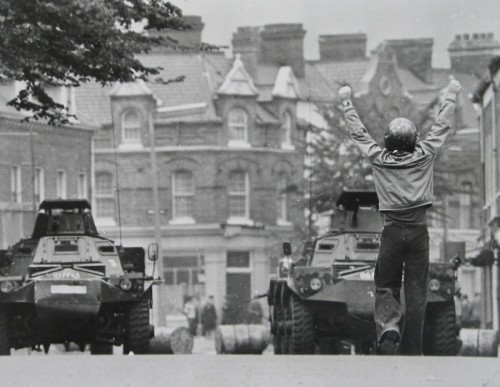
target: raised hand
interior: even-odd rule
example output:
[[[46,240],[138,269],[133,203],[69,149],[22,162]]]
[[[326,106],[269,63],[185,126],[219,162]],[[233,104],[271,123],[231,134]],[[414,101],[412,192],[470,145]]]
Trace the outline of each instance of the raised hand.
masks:
[[[448,85],[448,91],[450,94],[454,94],[456,95],[460,93],[462,89],[462,87],[460,83],[455,79],[451,79]]]
[[[351,88],[348,86],[344,86],[339,89],[339,96],[342,102],[347,101],[349,101],[351,97]]]

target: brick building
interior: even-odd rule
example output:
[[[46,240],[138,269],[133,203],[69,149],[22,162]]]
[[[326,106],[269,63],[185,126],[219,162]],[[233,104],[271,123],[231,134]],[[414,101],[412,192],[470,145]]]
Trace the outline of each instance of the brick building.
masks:
[[[458,130],[446,152],[448,159],[457,156],[461,163],[453,175],[451,193],[438,199],[436,216],[431,229],[431,258],[442,259],[444,241],[455,242],[463,251],[477,248],[479,210],[477,170],[479,138],[473,108],[467,97],[477,79],[475,72],[462,66],[463,62],[455,60],[451,69],[432,69],[432,39],[385,40],[367,57],[365,34],[323,35],[319,37],[320,61],[307,61],[303,55],[304,31],[301,24],[274,24],[261,27],[239,27],[232,37],[233,58],[228,58],[221,53],[182,52],[161,48],[139,58],[145,65],[162,67],[160,78],[167,79],[185,76],[181,83],[140,83],[105,88],[89,84],[76,91],[76,114],[100,127],[94,139],[94,206],[100,228],[124,245],[147,245],[154,237],[154,218],[151,155],[153,148],[157,163],[162,257],[160,270],[165,282],[161,289],[159,324],[164,324],[165,313],[180,312],[184,295],[215,296],[218,308],[226,295],[234,295],[233,303],[242,306],[255,290],[266,290],[269,273],[273,272],[282,241],[294,236],[304,225],[302,196],[282,188],[301,185],[303,174],[303,157],[301,150],[308,124],[328,129],[318,106],[331,101],[341,83],[348,83],[372,108],[373,112],[389,121],[397,115],[412,116],[439,105],[439,96],[452,74],[465,86],[457,114]],[[200,42],[203,26],[200,17],[188,17],[192,27],[189,32],[171,31],[184,44]],[[462,47],[454,42],[449,49],[453,58],[472,55],[469,45]],[[466,285],[471,289],[476,286],[473,272]],[[382,136],[384,128],[378,128],[377,139]],[[463,164],[464,153],[469,161]]]
[[[21,86],[18,82],[3,80],[0,85],[0,177],[4,183],[0,187],[0,248],[6,248],[21,238],[31,235],[38,204],[44,199],[67,198],[90,198],[91,162],[91,139],[95,128],[79,123],[62,127],[54,127],[41,122],[25,122],[21,120],[26,116],[6,106],[6,102],[13,98]],[[66,104],[71,100],[72,90],[53,90],[52,92],[57,101]]]
[[[159,293],[160,311],[157,322],[163,326],[167,314],[181,312],[185,295],[196,295],[201,299],[214,294],[217,306],[221,306],[227,294],[242,319],[246,303],[254,291],[266,291],[269,273],[274,272],[283,240],[291,238],[303,225],[303,199],[286,188],[301,183],[303,158],[299,148],[305,134],[297,127],[298,105],[301,97],[297,80],[290,66],[276,66],[265,70],[273,74],[269,83],[261,84],[250,75],[239,56],[229,60],[221,53],[180,52],[159,49],[150,54],[141,56],[140,61],[149,66],[162,66],[161,77],[168,80],[184,75],[184,82],[165,84],[152,83],[123,84],[106,89],[91,85],[77,90],[77,113],[101,127],[94,140],[94,203],[98,226],[107,235],[126,245],[147,245],[154,237],[153,183],[151,165],[151,154],[154,148],[157,166],[161,237],[161,255],[160,270],[165,282]]]
[[[483,313],[483,326],[498,330],[500,325],[499,317],[500,299],[500,283],[498,265],[493,259],[499,259],[500,235],[500,162],[499,150],[500,142],[500,99],[497,94],[500,86],[500,55],[491,59],[482,79],[477,85],[473,98],[478,110],[479,126],[481,133],[481,166],[482,182],[481,186],[483,213],[481,227],[481,240],[483,249],[476,259],[483,268],[483,285],[482,289]]]

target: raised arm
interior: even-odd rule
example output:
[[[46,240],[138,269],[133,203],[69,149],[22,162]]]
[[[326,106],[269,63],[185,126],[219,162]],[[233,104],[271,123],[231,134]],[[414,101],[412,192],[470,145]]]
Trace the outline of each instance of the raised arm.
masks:
[[[349,130],[351,138],[355,141],[360,150],[372,160],[378,157],[382,152],[382,150],[376,142],[369,134],[354,108],[351,101],[351,88],[348,86],[342,86],[339,91],[339,97],[342,102],[347,127]]]
[[[427,152],[434,153],[443,145],[447,137],[450,133],[455,114],[455,103],[457,95],[461,92],[462,87],[458,81],[453,79],[449,82],[445,99],[445,100],[442,104],[437,118],[435,122],[432,126],[426,138],[419,143],[423,150]]]

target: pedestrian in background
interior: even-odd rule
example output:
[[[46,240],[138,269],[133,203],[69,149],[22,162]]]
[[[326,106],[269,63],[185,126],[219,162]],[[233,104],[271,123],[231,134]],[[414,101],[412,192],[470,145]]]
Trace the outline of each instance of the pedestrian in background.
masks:
[[[194,297],[188,296],[184,305],[183,311],[188,321],[189,330],[192,335],[196,337],[198,320],[197,307],[193,299],[193,298]]]
[[[471,328],[479,329],[481,325],[481,298],[480,293],[476,292],[473,299],[471,304],[470,319],[470,324],[469,324]]]
[[[214,298],[211,294],[207,300],[202,310],[201,314],[202,332],[203,336],[211,336],[216,327],[217,314],[214,303]]]
[[[426,210],[432,205],[433,187],[433,166],[437,151],[444,143],[450,132],[455,112],[455,100],[462,88],[457,80],[450,80],[447,93],[436,120],[425,139],[418,141],[418,135],[415,125],[407,118],[397,118],[391,121],[384,137],[384,148],[380,147],[369,133],[351,104],[351,87],[345,86],[339,90],[339,96],[343,104],[346,123],[352,138],[371,163],[374,181],[379,201],[379,210],[383,216],[384,222],[379,253],[375,269],[375,285],[376,289],[374,317],[376,325],[379,355],[395,355],[399,352],[406,355],[422,355],[422,339],[425,314],[429,259],[429,236],[427,226]],[[404,324],[401,335],[400,330],[403,314],[400,298],[403,275],[405,302]]]
[[[471,327],[470,326],[471,320],[471,304],[470,302],[467,294],[463,294],[461,297],[461,317],[462,327],[467,328]]]

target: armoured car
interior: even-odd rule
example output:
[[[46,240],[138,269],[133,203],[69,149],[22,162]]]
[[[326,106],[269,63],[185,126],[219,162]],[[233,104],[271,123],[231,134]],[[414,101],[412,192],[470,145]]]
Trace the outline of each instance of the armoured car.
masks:
[[[41,347],[47,352],[51,344],[77,343],[82,351],[89,343],[91,354],[111,354],[114,346],[123,345],[123,352],[146,353],[154,330],[150,322],[150,310],[152,306],[152,286],[161,281],[146,273],[144,247],[119,247],[111,240],[99,234],[92,217],[90,203],[85,200],[47,200],[41,203],[31,238],[22,239],[7,250],[0,251],[0,355],[10,355],[11,349]],[[148,249],[148,259],[155,261],[158,256],[158,247],[152,243]]]
[[[290,242],[284,242],[283,254],[276,277],[271,279],[267,295],[270,322],[275,354],[343,353],[347,350],[368,354],[374,352],[376,345],[376,334],[373,313],[375,291],[374,282],[374,269],[379,247],[382,222],[378,209],[378,200],[376,192],[344,189],[336,204],[335,215],[332,219],[333,229],[327,233],[313,240],[306,240],[298,254],[292,254]],[[455,316],[454,296],[457,288],[457,269],[460,261],[456,258],[450,262],[431,263],[428,283],[424,343],[424,353],[428,355],[456,355],[458,350],[458,334]]]

